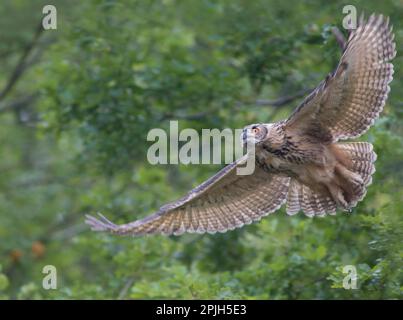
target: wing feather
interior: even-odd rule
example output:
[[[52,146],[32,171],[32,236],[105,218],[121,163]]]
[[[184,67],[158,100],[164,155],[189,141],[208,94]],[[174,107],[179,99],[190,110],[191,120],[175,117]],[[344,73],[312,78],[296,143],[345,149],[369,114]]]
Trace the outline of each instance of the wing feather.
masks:
[[[288,190],[289,177],[267,172],[257,166],[252,175],[236,175],[237,168],[244,165],[246,161],[246,156],[231,164],[175,202],[163,206],[156,213],[147,217],[127,224],[119,225],[114,224],[102,216],[98,219],[88,215],[86,222],[95,231],[108,231],[112,233],[126,235],[163,234],[168,235],[172,234],[177,235],[187,232],[192,233],[207,233],[223,232],[237,228],[257,220],[266,215],[279,209],[286,199]]]
[[[378,117],[384,106],[390,90],[389,84],[392,80],[393,66],[390,62],[396,55],[394,36],[389,25],[389,19],[382,16],[372,14],[366,23],[362,18],[357,29],[351,32],[338,67],[300,104],[286,122],[287,130],[315,136],[322,140],[333,142],[343,139],[355,138],[365,133]]]

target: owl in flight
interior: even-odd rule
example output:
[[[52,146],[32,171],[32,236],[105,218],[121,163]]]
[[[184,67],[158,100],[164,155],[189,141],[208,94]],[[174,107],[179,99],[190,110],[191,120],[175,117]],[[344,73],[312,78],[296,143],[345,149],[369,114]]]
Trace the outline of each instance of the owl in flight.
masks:
[[[357,28],[351,32],[337,68],[309,94],[295,110],[288,119],[272,123],[262,123],[250,125],[244,128],[242,138],[244,144],[251,143],[255,146],[255,171],[250,175],[237,175],[237,168],[246,164],[248,154],[229,165],[177,201],[164,205],[155,213],[142,219],[122,225],[114,224],[101,215],[98,219],[87,215],[86,223],[95,231],[106,231],[122,235],[169,234],[226,232],[258,220],[286,204],[286,214],[293,215],[302,210],[308,217],[334,215],[338,208],[349,212],[365,195],[367,186],[371,183],[376,155],[371,144],[367,142],[342,142],[338,141],[358,137],[368,130],[382,111],[390,89],[389,84],[392,80],[393,66],[390,62],[396,55],[394,37],[388,19],[380,15],[371,15],[367,21],[361,18]]]

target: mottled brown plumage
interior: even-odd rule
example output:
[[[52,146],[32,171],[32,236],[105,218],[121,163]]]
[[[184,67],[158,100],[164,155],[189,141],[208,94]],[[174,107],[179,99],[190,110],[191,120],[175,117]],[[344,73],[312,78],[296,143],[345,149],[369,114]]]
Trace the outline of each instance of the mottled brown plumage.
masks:
[[[396,56],[394,37],[388,22],[382,15],[372,15],[367,22],[361,19],[358,28],[351,32],[338,67],[300,104],[288,119],[271,124],[258,124],[247,126],[243,134],[244,143],[254,143],[255,149],[256,169],[252,175],[237,175],[236,169],[246,162],[248,155],[231,164],[178,200],[162,207],[154,215],[123,225],[115,225],[101,215],[99,220],[89,215],[86,221],[95,231],[109,231],[116,234],[142,235],[147,234],[181,234],[185,232],[210,233],[223,232],[251,223],[278,209],[286,202],[286,212],[291,215],[302,211],[308,216],[323,216],[336,213],[336,209],[350,210],[365,196],[366,188],[371,182],[376,156],[370,143],[360,142],[338,143],[339,140],[354,138],[363,134],[377,119],[386,101],[393,72],[393,66],[389,61]]]

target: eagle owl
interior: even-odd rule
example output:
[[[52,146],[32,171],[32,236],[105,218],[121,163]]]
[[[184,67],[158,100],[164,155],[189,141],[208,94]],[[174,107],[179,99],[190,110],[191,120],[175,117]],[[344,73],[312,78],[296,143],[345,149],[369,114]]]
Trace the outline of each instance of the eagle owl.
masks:
[[[86,223],[94,230],[123,235],[168,234],[224,232],[258,220],[286,204],[286,214],[293,215],[301,211],[309,217],[335,214],[337,209],[349,211],[365,196],[367,186],[371,183],[376,155],[371,144],[367,142],[338,142],[341,140],[355,138],[365,133],[378,117],[384,106],[390,89],[389,84],[392,80],[393,66],[389,61],[396,56],[394,37],[388,19],[380,15],[371,15],[367,21],[361,18],[357,28],[351,32],[337,68],[309,94],[295,110],[288,119],[269,124],[263,123],[250,125],[244,128],[242,138],[244,143],[254,143],[255,171],[250,175],[237,175],[237,169],[247,161],[248,154],[231,164],[175,202],[164,205],[155,213],[147,217],[127,224],[117,225],[100,215],[99,219],[87,215]]]

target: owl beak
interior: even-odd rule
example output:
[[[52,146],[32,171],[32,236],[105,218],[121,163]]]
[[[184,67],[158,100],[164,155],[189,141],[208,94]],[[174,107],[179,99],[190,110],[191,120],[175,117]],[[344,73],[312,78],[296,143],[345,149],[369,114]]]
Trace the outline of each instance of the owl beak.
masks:
[[[242,143],[243,147],[246,147],[248,142],[254,144],[255,142],[255,137],[251,132],[249,129],[244,129],[242,133]]]
[[[247,144],[248,135],[247,130],[248,129],[243,129],[243,131],[241,137],[242,141],[241,141],[243,149],[244,148],[245,148]]]

